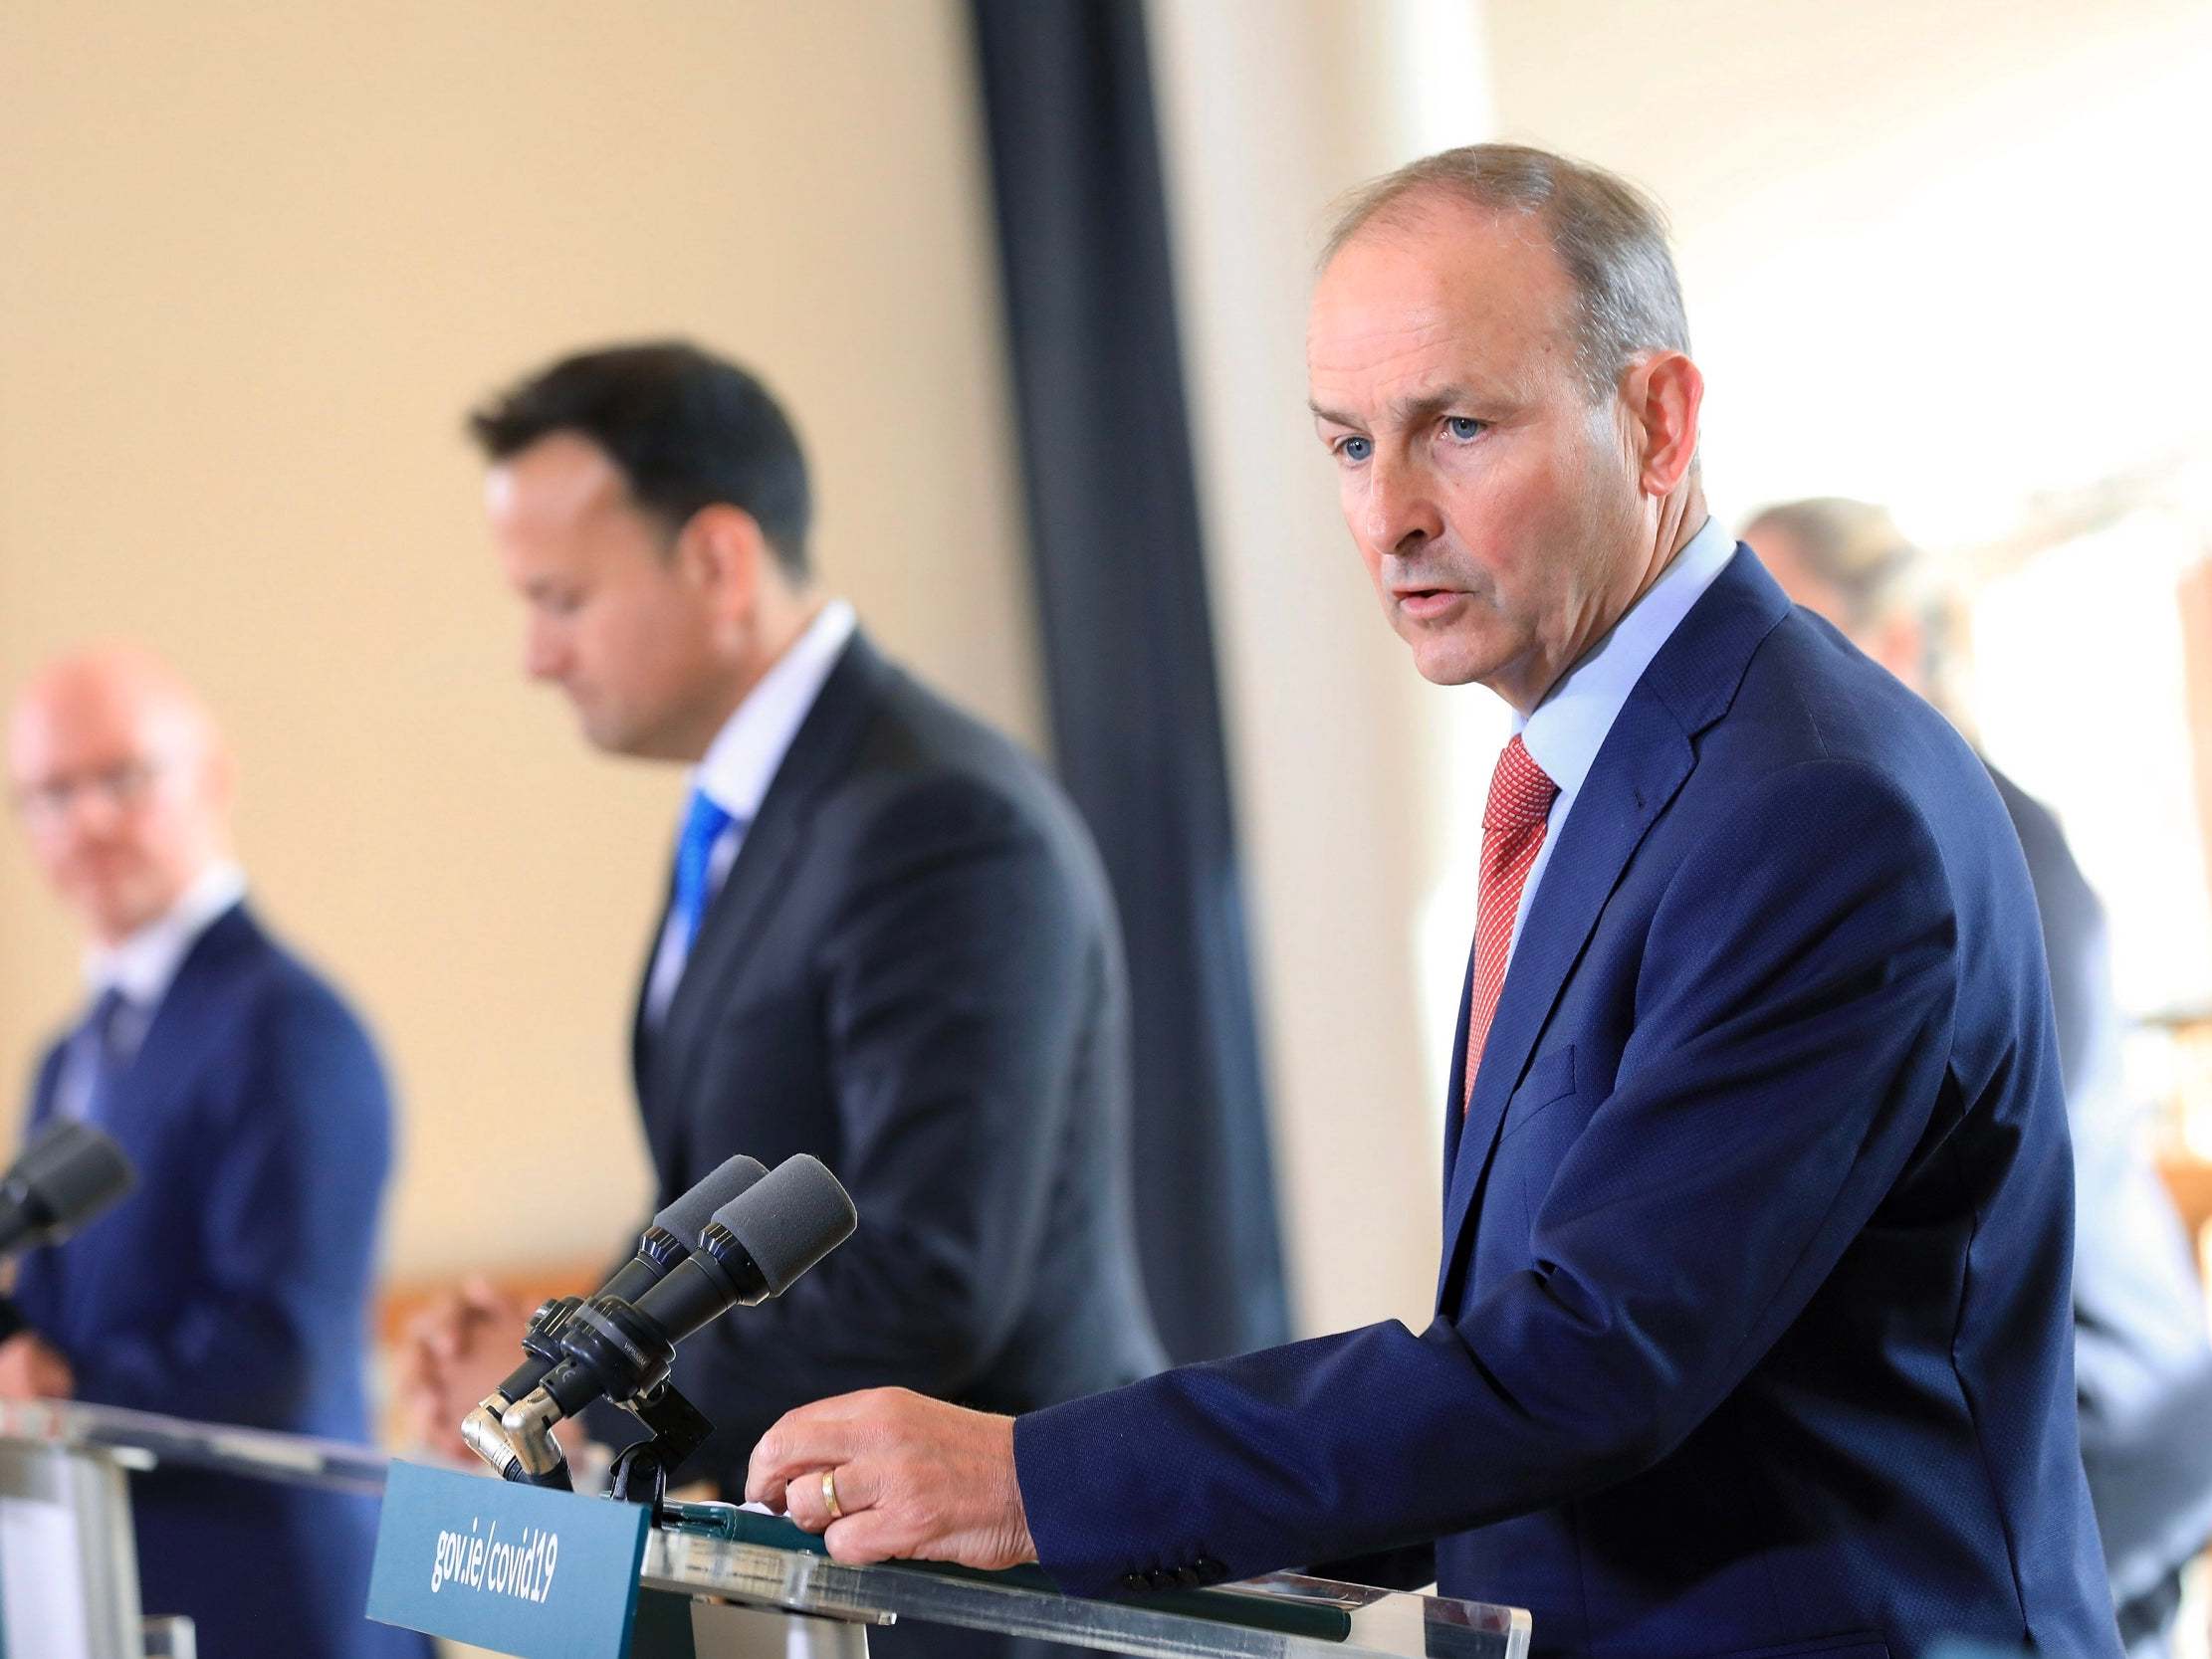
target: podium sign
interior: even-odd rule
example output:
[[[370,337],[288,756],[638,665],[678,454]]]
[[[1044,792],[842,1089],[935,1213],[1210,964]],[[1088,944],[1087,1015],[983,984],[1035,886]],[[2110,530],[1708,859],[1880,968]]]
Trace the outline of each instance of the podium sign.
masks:
[[[628,1651],[649,1517],[645,1508],[394,1461],[389,1468],[372,1569],[366,1613],[381,1622],[530,1659],[598,1659]]]

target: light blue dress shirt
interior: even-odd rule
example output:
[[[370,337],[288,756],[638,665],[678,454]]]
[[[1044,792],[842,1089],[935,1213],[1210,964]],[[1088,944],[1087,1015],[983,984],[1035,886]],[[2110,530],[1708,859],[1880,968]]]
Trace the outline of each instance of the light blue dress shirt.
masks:
[[[1559,788],[1547,817],[1545,838],[1522,888],[1508,957],[1508,964],[1551,857],[1583,785],[1621,710],[1654,658],[1732,557],[1737,543],[1712,517],[1666,565],[1656,582],[1595,646],[1557,684],[1529,718],[1516,721],[1516,729],[1531,757]]]

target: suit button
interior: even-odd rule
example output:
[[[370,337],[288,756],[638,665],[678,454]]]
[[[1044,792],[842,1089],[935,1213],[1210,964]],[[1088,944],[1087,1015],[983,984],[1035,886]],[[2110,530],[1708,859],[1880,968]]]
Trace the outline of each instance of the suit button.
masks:
[[[1186,1565],[1177,1569],[1175,1576],[1177,1583],[1185,1587],[1195,1587],[1205,1582],[1205,1576],[1196,1565]]]
[[[1140,1572],[1132,1571],[1123,1575],[1120,1581],[1120,1586],[1125,1592],[1140,1592],[1147,1587],[1146,1579]]]
[[[1164,1568],[1154,1568],[1146,1574],[1149,1587],[1154,1590],[1163,1590],[1174,1584],[1175,1578],[1172,1572]]]
[[[1204,1582],[1217,1583],[1224,1580],[1228,1574],[1224,1564],[1209,1556],[1200,1556],[1195,1565]]]

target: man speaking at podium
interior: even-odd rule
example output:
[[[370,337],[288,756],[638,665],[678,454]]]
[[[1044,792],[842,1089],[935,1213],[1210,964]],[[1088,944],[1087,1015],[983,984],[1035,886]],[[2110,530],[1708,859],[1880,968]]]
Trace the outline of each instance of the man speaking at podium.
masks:
[[[755,1449],[749,1491],[820,1531],[840,1557],[937,1556],[992,1567],[1035,1555],[1070,1592],[1140,1591],[1395,1550],[1399,1581],[1530,1607],[1539,1654],[1918,1655],[1947,1635],[2077,1656],[2118,1653],[2080,1460],[2070,1359],[2071,1175],[2046,974],[2022,853],[1984,770],[1946,723],[1782,593],[1708,516],[1695,460],[1701,395],[1671,260],[1655,211],[1611,176],[1532,149],[1481,145],[1421,160],[1364,192],[1332,243],[1309,315],[1310,398],[1351,530],[1389,619],[1430,681],[1483,684],[1512,706],[1518,728],[1491,771],[1469,974],[1448,1113],[1438,1319],[1418,1337],[1396,1322],[1194,1368],[1011,1420],[880,1390],[796,1410]]]

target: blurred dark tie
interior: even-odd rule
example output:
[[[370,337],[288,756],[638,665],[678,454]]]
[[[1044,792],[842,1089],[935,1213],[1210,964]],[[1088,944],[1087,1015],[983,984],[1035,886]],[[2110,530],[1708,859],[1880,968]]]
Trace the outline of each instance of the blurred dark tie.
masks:
[[[78,1111],[86,1121],[98,1124],[106,1120],[116,1084],[131,1062],[143,1032],[142,1013],[120,989],[112,986],[102,993],[76,1036],[85,1085],[78,1095]]]

